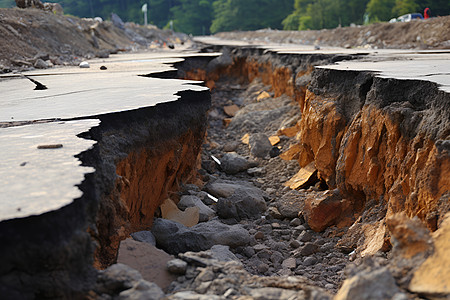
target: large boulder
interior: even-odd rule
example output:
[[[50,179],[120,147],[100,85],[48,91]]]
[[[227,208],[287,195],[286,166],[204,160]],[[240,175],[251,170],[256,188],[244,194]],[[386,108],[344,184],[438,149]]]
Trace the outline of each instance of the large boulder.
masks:
[[[157,218],[153,224],[152,231],[157,241],[157,245],[169,253],[174,254],[183,253],[189,251],[201,251],[210,249],[213,245],[227,245],[233,248],[246,245],[251,241],[250,234],[240,225],[227,225],[216,220],[200,223],[190,228],[173,221]]]

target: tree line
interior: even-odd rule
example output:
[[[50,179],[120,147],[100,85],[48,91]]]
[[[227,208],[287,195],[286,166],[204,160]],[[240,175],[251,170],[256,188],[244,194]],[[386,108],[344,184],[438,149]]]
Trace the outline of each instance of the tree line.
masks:
[[[431,9],[432,16],[446,15],[450,14],[450,0],[444,0],[65,0],[53,1],[46,2],[59,2],[63,7],[65,13],[83,17],[94,17],[98,16],[108,20],[112,12],[118,14],[123,20],[143,24],[143,15],[141,8],[143,4],[148,3],[148,18],[150,23],[162,28],[171,28],[177,31],[195,35],[204,35],[222,31],[243,30],[255,30],[265,28],[293,30],[301,30],[331,28],[353,24],[359,24],[383,21],[408,13],[421,12],[427,7]],[[14,0],[0,0],[0,7],[14,6]]]

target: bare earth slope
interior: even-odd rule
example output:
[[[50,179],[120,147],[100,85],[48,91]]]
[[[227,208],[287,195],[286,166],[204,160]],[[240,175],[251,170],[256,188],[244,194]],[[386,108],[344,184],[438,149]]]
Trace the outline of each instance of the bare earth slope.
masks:
[[[121,51],[155,48],[159,48],[164,45],[171,45],[187,41],[187,36],[183,34],[174,34],[173,32],[160,30],[153,26],[144,27],[133,24],[122,24],[114,25],[111,21],[98,22],[91,19],[82,19],[72,16],[59,15],[36,9],[24,9],[14,8],[12,9],[0,9],[0,73],[7,73],[13,70],[29,70],[33,68],[46,68],[44,64],[36,64],[37,59],[41,59],[47,63],[47,67],[54,65],[77,65],[83,59],[98,57],[108,57],[109,54]]]
[[[304,44],[309,45],[314,44],[349,48],[358,47],[362,47],[378,49],[387,48],[409,49],[413,48],[422,49],[450,49],[450,16],[444,16],[421,21],[415,21],[407,23],[378,23],[367,26],[349,27],[321,30],[295,31],[261,30],[253,32],[229,32],[216,34],[216,36],[225,39],[232,39],[254,41],[259,43],[263,42]]]

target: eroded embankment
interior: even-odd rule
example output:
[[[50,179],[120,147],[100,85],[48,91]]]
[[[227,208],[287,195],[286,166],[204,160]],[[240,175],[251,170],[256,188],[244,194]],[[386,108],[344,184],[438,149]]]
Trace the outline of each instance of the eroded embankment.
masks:
[[[196,167],[206,128],[206,112],[210,104],[210,96],[208,91],[199,92],[185,91],[180,93],[180,100],[156,105],[155,107],[101,117],[101,126],[92,130],[91,137],[98,141],[95,154],[86,158],[96,169],[96,186],[100,203],[97,221],[98,232],[93,236],[99,243],[95,258],[95,266],[101,268],[108,266],[115,261],[120,241],[126,238],[131,233],[151,226],[156,209],[173,192],[177,190],[180,183],[196,182]]]
[[[206,131],[206,113],[210,105],[210,93],[206,90],[198,91],[187,90],[179,92],[179,100],[133,110],[81,118],[89,120],[100,120],[100,125],[79,136],[97,142],[92,148],[77,155],[83,165],[95,168],[95,173],[86,174],[84,181],[78,186],[83,195],[68,205],[44,214],[9,220],[0,222],[0,238],[2,262],[0,269],[0,291],[4,299],[84,299],[87,293],[95,284],[98,274],[93,267],[102,268],[115,262],[119,242],[127,237],[131,232],[150,227],[156,209],[169,194],[177,189],[180,183],[195,182],[198,156]]]
[[[318,178],[334,192],[323,197],[306,199],[303,215],[312,229],[320,232],[331,225],[348,226],[354,224],[341,242],[341,247],[350,251],[358,246],[364,255],[374,253],[389,246],[385,224],[386,218],[398,212],[406,212],[409,217],[418,216],[433,232],[438,227],[448,209],[448,198],[450,182],[449,127],[450,103],[449,94],[441,91],[437,85],[428,81],[404,80],[380,78],[371,72],[341,71],[313,67],[357,57],[350,55],[301,54],[279,54],[260,49],[211,47],[204,51],[220,50],[224,55],[211,61],[203,59],[192,60],[178,65],[178,77],[205,80],[210,88],[214,88],[216,81],[220,78],[230,77],[249,82],[259,77],[265,85],[270,85],[275,96],[288,95],[299,104],[300,121],[289,129],[291,135],[296,135],[297,143],[290,148],[289,157],[297,160],[302,168],[314,163]],[[360,222],[368,223],[361,227]]]

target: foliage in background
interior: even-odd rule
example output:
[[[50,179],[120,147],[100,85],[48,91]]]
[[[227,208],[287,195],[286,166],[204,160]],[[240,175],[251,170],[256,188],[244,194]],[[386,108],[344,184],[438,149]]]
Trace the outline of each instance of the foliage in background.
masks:
[[[432,16],[446,15],[450,14],[450,0],[59,0],[50,0],[46,2],[59,2],[63,7],[65,13],[82,17],[94,17],[99,16],[105,19],[109,19],[112,12],[118,14],[123,20],[143,24],[143,14],[141,8],[143,4],[148,3],[148,22],[162,28],[169,28],[172,23],[174,30],[196,35],[215,33],[221,31],[244,30],[253,30],[265,28],[293,30],[332,28],[339,26],[348,26],[353,23],[361,25],[364,21],[364,15],[368,16],[369,23],[384,21],[388,21],[392,18],[408,13],[418,12],[422,13],[425,7],[430,7]],[[15,7],[15,0],[0,0],[0,7]]]
[[[294,0],[218,0],[213,3],[215,17],[211,25],[211,32],[213,33],[221,31],[240,30],[254,30],[263,28],[282,29],[282,20],[289,14],[293,7]]]

